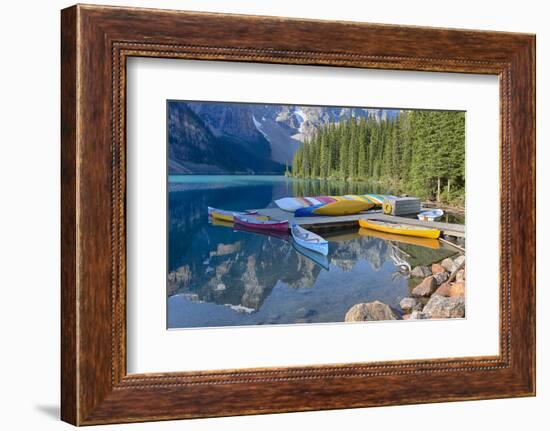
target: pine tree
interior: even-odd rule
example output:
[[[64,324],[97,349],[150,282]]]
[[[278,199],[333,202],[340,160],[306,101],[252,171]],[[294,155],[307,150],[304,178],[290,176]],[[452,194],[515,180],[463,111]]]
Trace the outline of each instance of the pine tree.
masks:
[[[360,123],[359,144],[358,167],[358,176],[361,178],[367,178],[367,168],[368,146],[368,133],[367,122],[365,118],[363,118]]]
[[[357,134],[357,130],[355,119],[350,120],[350,127],[348,153],[348,175],[350,179],[355,179],[357,175],[357,166],[358,158],[357,160],[358,152]]]
[[[339,174],[340,178],[344,180],[348,178],[349,170],[348,171],[349,163],[349,141],[344,137],[340,144],[340,150],[339,155],[340,167]]]
[[[304,178],[308,178],[309,176],[310,171],[309,150],[309,144],[308,140],[305,140],[303,148],[302,158],[302,162],[301,177]]]

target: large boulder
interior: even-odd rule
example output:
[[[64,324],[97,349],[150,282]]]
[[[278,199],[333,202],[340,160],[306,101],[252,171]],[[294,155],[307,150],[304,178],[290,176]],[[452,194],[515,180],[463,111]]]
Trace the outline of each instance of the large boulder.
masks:
[[[429,276],[432,274],[430,269],[426,266],[416,266],[411,272],[411,277],[424,278]]]
[[[433,275],[426,278],[418,285],[411,291],[412,295],[416,297],[426,297],[430,296],[434,292],[437,287],[437,283]]]
[[[415,310],[421,309],[422,308],[422,304],[416,299],[411,297],[404,297],[400,302],[400,307],[404,312],[409,313]]]
[[[438,295],[433,295],[423,309],[422,312],[427,318],[434,319],[457,318],[463,318],[465,315],[465,301],[464,297],[457,296],[453,297],[446,297]]]
[[[441,265],[444,269],[450,273],[453,273],[457,268],[457,267],[454,261],[450,258],[445,258],[441,263]]]
[[[345,316],[345,322],[377,321],[386,320],[397,320],[401,317],[387,305],[379,301],[375,301],[368,303],[362,303],[356,304],[349,309]]]

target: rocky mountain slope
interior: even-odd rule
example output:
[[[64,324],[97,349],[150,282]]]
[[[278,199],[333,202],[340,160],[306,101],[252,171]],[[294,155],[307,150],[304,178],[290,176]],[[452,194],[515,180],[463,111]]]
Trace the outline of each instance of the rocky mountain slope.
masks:
[[[170,175],[185,174],[202,174],[239,173],[243,174],[266,173],[283,173],[284,165],[272,160],[270,144],[254,126],[250,126],[238,110],[228,112],[228,116],[234,116],[218,123],[194,112],[186,103],[170,102],[168,106],[168,162]],[[214,127],[210,124],[220,124],[219,128]]]
[[[379,109],[305,106],[239,103],[168,101],[168,112],[169,168],[170,174],[211,173],[283,173],[285,164],[290,165],[294,154],[300,143],[314,134],[319,126],[332,122],[338,122],[353,117],[357,118],[373,116],[379,121],[397,116],[400,111]]]

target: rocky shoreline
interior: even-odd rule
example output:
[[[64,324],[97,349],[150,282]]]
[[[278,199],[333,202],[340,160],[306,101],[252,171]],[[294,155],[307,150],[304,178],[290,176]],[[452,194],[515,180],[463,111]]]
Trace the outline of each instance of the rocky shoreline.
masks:
[[[466,277],[465,256],[461,254],[453,259],[447,258],[429,266],[417,266],[412,270],[410,275],[412,280],[418,279],[419,283],[410,290],[409,296],[402,298],[399,304],[400,310],[395,310],[380,301],[356,304],[348,310],[345,316],[345,322],[396,320],[465,318],[465,283]]]

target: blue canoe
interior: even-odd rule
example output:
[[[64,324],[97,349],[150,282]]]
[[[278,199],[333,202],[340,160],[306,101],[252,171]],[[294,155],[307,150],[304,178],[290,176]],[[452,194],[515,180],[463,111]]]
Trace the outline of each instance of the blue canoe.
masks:
[[[312,212],[316,209],[323,207],[326,204],[319,204],[317,205],[313,205],[308,207],[300,208],[296,209],[294,213],[295,217],[308,217],[321,216]]]

